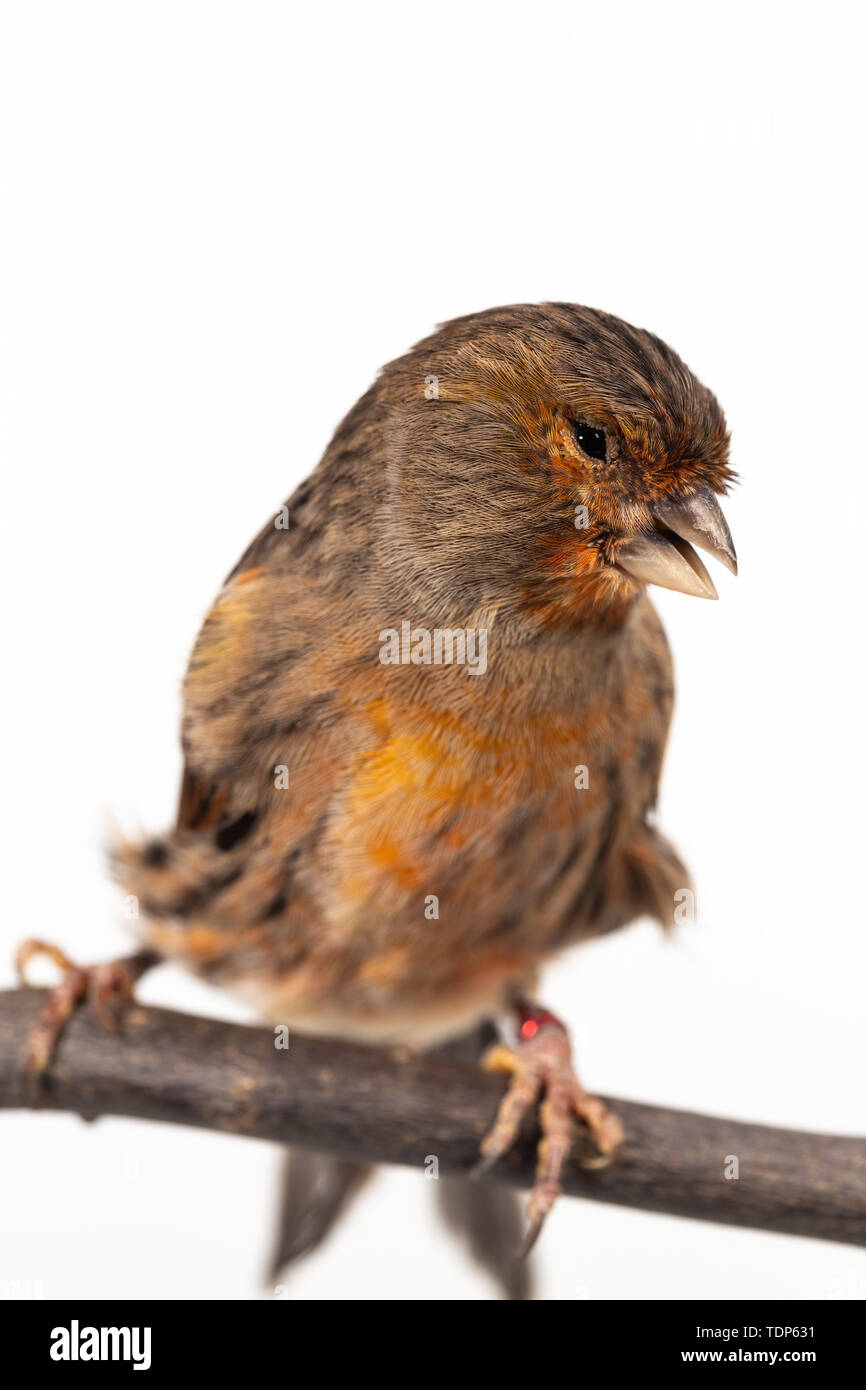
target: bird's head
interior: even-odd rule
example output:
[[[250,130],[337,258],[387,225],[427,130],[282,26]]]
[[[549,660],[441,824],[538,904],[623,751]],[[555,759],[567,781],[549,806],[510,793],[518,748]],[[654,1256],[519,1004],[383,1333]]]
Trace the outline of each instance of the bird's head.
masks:
[[[718,597],[696,546],[736,573],[736,552],[716,495],[725,493],[733,476],[728,464],[728,431],[718,402],[663,341],[606,313],[569,304],[512,305],[450,322],[385,371],[382,380],[389,402],[389,499],[394,536],[410,546],[415,563],[448,587],[460,586],[470,600],[531,611],[551,626],[589,620],[613,625],[624,617],[648,583],[703,597]]]

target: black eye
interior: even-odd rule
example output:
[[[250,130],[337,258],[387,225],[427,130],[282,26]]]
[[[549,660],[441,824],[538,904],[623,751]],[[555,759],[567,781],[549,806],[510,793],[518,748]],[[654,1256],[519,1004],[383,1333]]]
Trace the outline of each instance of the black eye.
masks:
[[[595,460],[604,460],[606,456],[606,438],[603,431],[592,427],[583,422],[572,422],[571,426],[573,434],[579,446],[586,455]]]

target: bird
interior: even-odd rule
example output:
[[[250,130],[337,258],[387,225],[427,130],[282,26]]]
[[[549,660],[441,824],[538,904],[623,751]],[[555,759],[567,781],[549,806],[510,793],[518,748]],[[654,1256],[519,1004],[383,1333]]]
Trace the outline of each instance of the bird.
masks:
[[[495,1019],[514,1018],[514,1042],[493,1041],[482,1061],[509,1078],[496,1120],[481,1144],[479,1169],[489,1169],[510,1146],[525,1115],[538,1108],[540,1139],[536,1182],[528,1202],[525,1249],[533,1244],[560,1191],[564,1164],[580,1127],[593,1139],[598,1163],[614,1161],[624,1136],[619,1118],[579,1081],[566,1025],[539,1002],[538,973],[565,950],[649,915],[668,927],[689,873],[654,819],[674,692],[669,646],[647,591],[652,584],[710,600],[718,595],[697,548],[737,573],[734,544],[719,501],[734,481],[726,419],[716,398],[662,339],[603,311],[563,302],[508,305],[450,320],[384,368],[337,428],[319,464],[264,526],[229,575],[200,629],[184,680],[181,736],[184,764],[176,823],[167,833],[115,845],[113,866],[125,892],[141,903],[139,963],[88,974],[54,951],[66,978],[34,1042],[35,1068],[46,1068],[60,1023],[88,991],[105,1014],[143,967],[167,958],[249,1000],[261,1017],[307,1032],[381,1045],[448,1049]],[[294,1155],[295,1193],[285,1209],[284,1254],[315,1245],[359,1182],[358,1166]],[[21,948],[21,967],[47,945],[32,941]],[[487,1207],[487,1226],[507,1218]]]

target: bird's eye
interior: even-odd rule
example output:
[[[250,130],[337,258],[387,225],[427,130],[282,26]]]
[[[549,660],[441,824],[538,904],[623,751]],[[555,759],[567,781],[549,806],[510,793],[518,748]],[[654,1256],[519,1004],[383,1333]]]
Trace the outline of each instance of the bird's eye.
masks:
[[[571,426],[574,437],[581,450],[590,458],[594,460],[604,460],[606,456],[606,438],[603,431],[590,426],[584,422],[572,422]]]

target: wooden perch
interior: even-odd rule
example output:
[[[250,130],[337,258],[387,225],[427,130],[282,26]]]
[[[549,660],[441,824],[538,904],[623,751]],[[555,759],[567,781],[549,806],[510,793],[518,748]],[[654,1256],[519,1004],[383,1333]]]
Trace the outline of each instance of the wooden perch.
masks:
[[[479,1142],[494,1116],[505,1082],[471,1064],[436,1055],[419,1055],[292,1035],[288,1051],[275,1048],[275,1032],[135,1005],[127,1013],[123,1033],[110,1034],[86,1008],[69,1022],[44,1085],[44,1109],[78,1112],[87,1118],[113,1115],[186,1124],[330,1152],[349,1158],[410,1165],[421,1172],[428,1156],[437,1156],[441,1175],[467,1174],[477,1160]],[[617,1161],[600,1171],[580,1167],[589,1150],[583,1141],[569,1163],[564,1186],[568,1194],[662,1213],[866,1245],[866,1141],[779,1129],[611,1099],[626,1128],[627,1142]],[[27,1106],[26,1039],[44,1003],[45,991],[25,989],[0,993],[0,1109]],[[535,1171],[535,1126],[527,1124],[515,1149],[485,1179],[529,1188]],[[738,1159],[739,1178],[724,1178],[728,1156]]]

